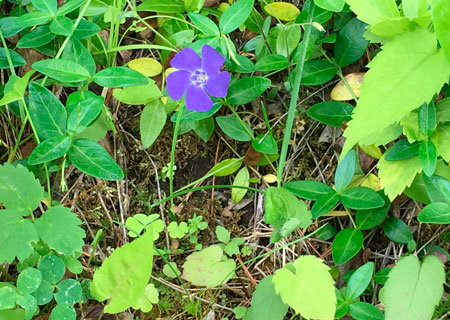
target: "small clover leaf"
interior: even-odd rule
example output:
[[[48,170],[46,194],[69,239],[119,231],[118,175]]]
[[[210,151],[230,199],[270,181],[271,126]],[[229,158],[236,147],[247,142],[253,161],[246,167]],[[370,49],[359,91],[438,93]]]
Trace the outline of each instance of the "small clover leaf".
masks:
[[[159,238],[159,234],[164,228],[164,222],[160,219],[158,214],[152,214],[148,216],[143,214],[136,214],[133,216],[128,218],[125,225],[129,232],[130,237],[136,237],[141,234],[144,229],[147,230],[152,226],[154,240],[157,240]]]
[[[179,223],[181,224],[176,224],[178,223],[174,221],[170,223],[167,229],[171,238],[176,238],[180,239],[183,238],[188,231],[188,227],[186,223],[184,222]]]
[[[142,310],[142,312],[146,313],[150,311],[152,309],[153,305],[153,304],[157,304],[159,301],[159,293],[153,284],[149,283],[146,287],[143,293],[132,307],[134,309],[138,310],[138,309]]]
[[[22,294],[29,294],[35,292],[39,287],[41,283],[42,279],[42,273],[38,269],[32,268],[27,268],[21,272],[17,280],[17,287]]]

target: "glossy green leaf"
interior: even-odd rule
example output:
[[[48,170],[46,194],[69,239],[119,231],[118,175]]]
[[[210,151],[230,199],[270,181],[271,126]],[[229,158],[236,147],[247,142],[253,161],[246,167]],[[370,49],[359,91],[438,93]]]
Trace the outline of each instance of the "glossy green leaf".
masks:
[[[39,72],[56,80],[64,82],[76,82],[88,80],[91,77],[89,73],[84,67],[77,63],[69,60],[59,59],[46,59],[33,63],[32,67]]]
[[[266,90],[270,87],[271,80],[262,77],[253,76],[240,79],[232,83],[229,88],[228,93],[228,100],[231,104],[238,105],[246,104],[252,101],[262,94]]]
[[[147,148],[151,146],[157,138],[161,132],[166,122],[167,117],[165,109],[163,104],[159,100],[155,100],[146,106],[143,110],[140,119],[140,127],[141,139],[143,147]]]
[[[351,114],[354,108],[350,105],[346,103],[335,101],[326,101],[319,103],[312,106],[306,111],[307,115],[315,120],[325,124],[337,127],[341,127],[344,121],[349,121],[351,118]]]
[[[289,26],[282,25],[278,25],[278,33],[276,41],[276,50],[277,54],[288,58],[298,46],[301,36],[301,30],[300,26],[296,25],[287,25]]]
[[[44,25],[36,28],[28,32],[23,36],[21,38],[17,44],[17,48],[34,48],[42,46],[47,44],[54,39],[56,35],[52,34],[49,30],[48,25]]]
[[[54,20],[50,23],[49,28],[50,32],[51,32],[57,35],[68,36],[72,35],[73,29],[73,25],[74,27],[72,20],[66,17],[60,16]]]
[[[252,146],[254,150],[261,153],[270,154],[277,154],[278,152],[278,146],[276,140],[270,134],[264,135],[266,134],[261,134],[256,137],[256,138],[252,140]]]
[[[84,20],[86,19],[81,19],[77,27],[73,33],[73,36],[81,40],[89,38],[97,34],[101,29],[97,24],[90,21]]]
[[[425,103],[420,106],[418,114],[419,122],[419,127],[422,133],[423,134],[427,136],[431,135],[431,133],[435,130],[436,126],[436,108],[433,102],[429,103],[431,104],[427,104]]]
[[[384,206],[377,208],[366,210],[356,210],[355,220],[356,226],[361,230],[368,230],[373,228],[381,224],[386,217],[390,207],[390,202],[388,196],[384,195],[383,191],[379,191],[378,194],[382,197],[385,202]]]
[[[244,24],[250,14],[254,4],[254,0],[239,0],[230,6],[222,15],[219,21],[219,29],[223,34],[227,34],[235,30]]]
[[[355,302],[349,305],[349,311],[351,316],[356,320],[384,320],[384,315],[382,311],[375,306],[365,302]]]
[[[419,154],[420,143],[416,142],[410,144],[407,139],[402,139],[394,144],[391,148],[389,148],[385,155],[385,159],[388,161],[396,161],[401,160],[408,159],[415,156]]]
[[[253,73],[255,70],[255,66],[252,61],[248,58],[242,55],[236,55],[236,59],[239,63],[239,65],[237,64],[233,61],[226,61],[227,66],[230,71],[232,71],[242,73]]]
[[[80,226],[82,222],[69,208],[58,205],[59,206],[54,206],[49,209],[39,218],[35,220],[35,226],[40,238],[52,249],[61,254],[72,256],[76,252],[81,252],[84,243],[83,239],[85,236],[85,232]]]
[[[185,10],[184,4],[175,0],[166,0],[162,2],[163,1],[157,0],[144,0],[137,8],[138,11],[150,11],[162,13],[183,13]]]
[[[111,67],[103,70],[97,73],[93,77],[93,81],[101,86],[106,87],[124,87],[133,86],[144,85],[148,84],[148,79],[144,75],[139,72],[129,68],[123,67]]]
[[[46,12],[51,14],[55,14],[57,9],[57,0],[31,0],[31,2],[35,8],[42,12]]]
[[[199,112],[191,110],[187,110],[185,106],[183,108],[182,114],[180,122],[188,122],[205,119],[213,115],[219,111],[222,106],[222,104],[218,102],[215,102],[211,110],[204,112]],[[177,112],[173,114],[170,120],[174,123],[176,122],[177,114],[178,116],[178,110]]]
[[[366,289],[371,281],[374,269],[374,262],[368,262],[357,269],[351,276],[348,282],[346,291],[345,296],[348,301],[351,301],[359,297]]]
[[[289,66],[289,62],[286,57],[283,56],[278,54],[271,54],[265,56],[256,62],[255,66],[255,70],[260,71],[267,72],[276,70],[280,70],[284,69]]]
[[[333,209],[336,206],[339,201],[339,196],[340,195],[333,191],[333,192],[320,196],[311,208],[312,218],[315,219],[327,213]]]
[[[79,8],[85,1],[86,0],[68,0],[70,1],[66,1],[62,6],[57,9],[57,14],[58,16],[62,16],[75,10]]]
[[[335,237],[332,246],[332,256],[334,261],[336,265],[340,265],[348,261],[356,255],[363,246],[364,238],[363,233],[359,230],[350,228],[346,228],[339,232]]]
[[[349,307],[348,303],[345,299],[341,291],[345,292],[345,288],[341,288],[343,289],[339,290],[336,288],[335,287],[336,299],[337,297],[336,312],[334,318],[337,319],[339,319],[345,316],[349,311]]]
[[[106,134],[108,130],[112,130],[114,127],[111,121],[111,115],[109,109],[103,105],[102,111],[99,117],[85,130],[81,133],[75,136],[77,137],[75,138],[86,139],[96,142],[103,138]]]
[[[331,187],[324,183],[317,181],[298,180],[300,181],[291,181],[284,184],[283,187],[287,189],[297,196],[310,200],[318,200],[322,196],[331,193],[334,191]]]
[[[38,268],[42,275],[43,280],[44,280],[51,284],[55,284],[62,279],[65,273],[66,269],[65,265],[62,259],[55,255],[46,255],[43,260],[39,263]]]
[[[193,12],[189,12],[188,15],[194,25],[198,27],[201,32],[206,35],[213,36],[219,36],[220,34],[219,30],[215,22],[214,22],[210,19],[207,17],[197,13]]]
[[[335,182],[336,190],[339,192],[345,189],[350,183],[352,179],[356,169],[356,154],[354,150],[351,150],[345,155],[343,159],[341,159],[336,169],[334,181]]]
[[[88,71],[91,76],[93,76],[96,70],[96,65],[94,59],[91,54],[81,42],[81,41],[74,37],[69,40],[69,41],[62,55],[62,59],[69,60],[81,65]]]
[[[324,227],[320,229],[321,230],[317,232],[317,238],[321,240],[326,241],[330,239],[336,235],[337,231],[335,227],[331,225],[325,225]]]
[[[450,224],[450,204],[441,202],[435,202],[428,205],[421,210],[417,218],[420,222],[427,223],[446,224]]]
[[[239,169],[242,163],[242,159],[234,158],[229,158],[231,159],[226,159],[215,165],[209,172],[210,175],[219,176],[225,176],[229,175],[233,173]]]
[[[72,141],[70,137],[66,136],[60,136],[58,137],[54,137],[46,140],[37,146],[30,155],[28,159],[28,164],[33,165],[43,163],[60,158],[62,156],[69,150]]]
[[[351,64],[357,61],[364,53],[368,45],[369,41],[364,38],[363,35],[366,30],[367,25],[356,18],[353,18],[342,28],[338,35],[334,48],[334,52],[336,61],[339,66],[343,67]]]
[[[55,299],[57,303],[62,304],[72,305],[80,301],[82,294],[82,288],[79,282],[74,279],[65,279],[57,284],[57,292],[55,295]]]
[[[124,175],[121,169],[104,148],[95,142],[85,139],[76,139],[73,143],[68,153],[71,162],[80,170],[92,176],[106,180],[119,180],[123,179]]]
[[[448,32],[450,27],[450,23],[448,17],[450,13],[450,9],[447,1],[443,0],[431,0],[430,2],[432,10],[432,18],[434,29],[436,33],[439,43],[443,50],[448,61],[450,61],[450,36]]]
[[[409,227],[403,221],[399,219],[394,217],[390,217],[383,225],[383,229],[387,237],[391,240],[395,242],[406,244],[413,239],[412,233]]]
[[[341,202],[345,207],[357,210],[364,210],[378,208],[384,206],[385,202],[383,198],[376,192],[374,190],[367,187],[354,187],[356,188],[351,188],[343,192],[341,196]]]
[[[376,273],[373,278],[375,282],[379,284],[384,285],[388,278],[388,276],[389,272],[393,269],[389,268],[383,268],[376,272]]]
[[[40,271],[38,269],[34,268],[27,268],[20,273],[18,278],[17,281],[17,287],[22,294],[29,294],[35,292],[39,287],[42,280],[42,275]]]
[[[233,116],[220,116],[216,118],[217,123],[224,133],[234,140],[241,141],[251,141],[252,139],[251,135],[253,135],[253,131],[248,125],[248,124],[240,120]]]
[[[323,84],[331,80],[336,74],[337,70],[335,66],[330,62],[326,60],[310,60],[305,62],[303,72],[301,83],[303,85],[311,85],[313,86]]]
[[[315,4],[319,7],[326,10],[335,12],[339,12],[343,9],[345,2],[344,0],[314,0]]]
[[[424,174],[428,176],[432,176],[435,171],[437,163],[437,153],[435,145],[430,141],[423,141],[420,143],[419,154],[419,158],[422,165],[423,170]]]
[[[26,61],[19,54],[12,50],[8,49],[8,52],[10,56],[12,64],[12,66],[16,67],[18,66],[22,66],[26,64]],[[0,69],[9,69],[9,64],[6,56],[6,52],[5,48],[1,47],[0,50]]]
[[[153,233],[150,229],[137,239],[118,248],[105,260],[100,268],[96,270],[90,288],[91,293],[98,301],[110,300],[104,309],[106,313],[118,313],[125,310],[137,302],[139,298],[143,293],[151,275],[153,260]],[[122,280],[127,279],[127,281]]]
[[[9,16],[11,17],[4,17],[0,19],[0,29],[3,34],[4,37],[7,38],[12,36],[18,33],[23,30],[23,27],[17,26],[15,22],[20,17],[15,17]]]
[[[250,176],[247,167],[243,167],[237,174],[233,182],[233,185],[249,187],[249,180]],[[247,194],[247,189],[237,188],[232,188],[232,195],[231,193],[232,200],[236,203],[240,202],[245,196],[246,192]]]
[[[23,15],[17,18],[14,23],[18,26],[24,28],[45,24],[50,21],[52,16],[48,13],[38,12],[31,12]]]
[[[82,132],[96,120],[102,111],[104,99],[103,97],[95,95],[92,91],[76,91],[69,96],[66,102],[66,107],[68,114],[69,112],[67,127],[68,131],[77,134]]]

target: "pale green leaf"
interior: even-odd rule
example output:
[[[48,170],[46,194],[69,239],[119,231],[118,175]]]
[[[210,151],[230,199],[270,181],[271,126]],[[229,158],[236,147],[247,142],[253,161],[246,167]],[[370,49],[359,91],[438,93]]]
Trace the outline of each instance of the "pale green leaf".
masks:
[[[427,29],[416,29],[397,36],[383,46],[383,50],[369,63],[370,70],[366,73],[361,88],[362,92],[353,114],[353,118],[349,123],[344,135],[347,139],[344,148],[343,153],[347,152],[352,146],[365,138],[383,130],[390,125],[398,122],[410,112],[422,104],[431,100],[435,93],[439,92],[443,84],[447,82],[450,74],[450,63],[446,60],[442,50],[437,49],[436,35]]]
[[[163,104],[159,100],[155,100],[150,103],[143,109],[140,120],[140,132],[142,144],[145,149],[151,146],[157,138],[161,132],[165,124],[167,119],[167,115]]]
[[[427,11],[427,0],[402,0],[402,7],[404,15],[409,18],[412,19],[425,15]]]
[[[107,313],[119,313],[134,305],[144,293],[151,274],[153,259],[153,231],[149,230],[139,238],[117,249],[104,261],[102,266],[95,272],[93,280],[90,287],[91,293],[97,300],[102,301],[110,299],[104,310]]]
[[[383,289],[383,298],[382,300],[385,305],[385,312],[386,320],[396,320],[401,319],[416,320],[431,319],[433,315],[435,307],[441,299],[443,292],[443,285],[445,278],[444,266],[440,260],[434,256],[427,256],[422,263],[413,255],[401,258],[396,266],[389,272],[388,279]]]
[[[155,288],[154,284],[151,283],[146,286],[144,292],[132,306],[133,309],[137,310],[141,310],[145,313],[149,312],[152,308],[153,304],[157,304],[159,301],[159,297],[158,299],[159,294],[156,288]]]
[[[442,157],[446,162],[450,161],[450,123],[444,123],[439,125],[438,125],[431,137],[431,141],[436,147],[437,151],[437,155]]]
[[[249,172],[247,168],[248,167],[243,167],[237,174],[233,182],[233,185],[238,186],[242,186],[249,187],[249,177],[250,179]],[[244,197],[247,192],[247,189],[239,188],[233,188],[232,191],[232,200],[236,203],[240,202]]]
[[[113,96],[119,101],[126,104],[133,105],[140,105],[148,103],[153,100],[163,95],[153,80],[150,79],[148,85],[138,86],[126,87],[122,89],[116,88],[113,92]]]
[[[396,18],[400,16],[395,0],[346,0],[346,3],[349,4],[352,11],[358,15],[358,19],[369,24],[373,25],[388,18]]]
[[[449,35],[450,21],[449,16],[450,12],[450,8],[448,0],[432,0],[428,2],[430,2],[432,9],[432,18],[435,31],[439,41],[440,45],[443,49],[448,61],[450,61],[450,33]]]
[[[293,265],[295,268],[295,274],[287,267],[277,270],[272,280],[276,291],[286,303],[305,319],[318,319],[333,320],[336,308],[336,297],[334,285],[334,281],[329,272],[330,268],[323,263],[321,259],[310,255],[304,255],[294,261]]]

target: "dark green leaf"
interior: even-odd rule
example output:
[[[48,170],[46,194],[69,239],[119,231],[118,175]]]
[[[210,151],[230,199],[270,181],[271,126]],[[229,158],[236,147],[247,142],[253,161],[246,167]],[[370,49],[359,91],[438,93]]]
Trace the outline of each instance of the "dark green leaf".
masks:
[[[346,103],[334,101],[325,101],[314,105],[307,110],[307,115],[315,120],[323,123],[329,125],[337,127],[341,127],[344,121],[351,121],[351,114],[354,108],[350,105]]]
[[[318,85],[323,84],[331,80],[336,74],[337,70],[335,66],[330,62],[326,60],[310,60],[305,62],[301,82],[302,85]]]
[[[82,294],[82,288],[79,282],[73,279],[66,279],[57,284],[57,292],[55,295],[55,300],[60,304],[72,305],[80,301]]]
[[[342,193],[341,198],[342,203],[345,207],[357,210],[365,210],[377,208],[384,206],[385,202],[383,198],[376,192],[372,189],[367,187],[355,187],[347,190]]]
[[[350,228],[346,228],[339,232],[336,236],[333,242],[332,247],[332,256],[334,261],[336,265],[340,265],[346,262],[356,255],[363,245],[364,237],[361,231],[354,229]]]
[[[22,66],[26,64],[26,62],[21,55],[10,49],[8,49],[9,54],[12,62],[12,67]],[[1,47],[0,48],[0,69],[9,69],[9,64],[6,56],[6,52],[5,48]]]
[[[350,315],[356,320],[384,320],[384,315],[382,311],[373,305],[370,304],[365,302],[355,302],[351,304],[350,303],[349,309]]]
[[[345,296],[347,301],[351,301],[357,298],[364,292],[371,281],[374,269],[374,262],[368,262],[362,266],[357,269],[351,276],[348,282],[346,291]]]
[[[92,141],[84,139],[79,139],[74,141],[68,153],[71,161],[78,169],[92,176],[106,180],[119,180],[123,179],[124,175],[121,169],[106,151],[98,144]]]
[[[150,11],[162,13],[181,13],[185,12],[185,8],[183,3],[173,0],[166,0],[162,1],[158,0],[144,0],[137,8],[138,11]]]
[[[18,18],[19,17],[13,17],[9,16],[11,17],[5,17],[0,19],[0,28],[3,35],[6,38],[10,37],[18,33],[24,29],[25,28],[16,25],[15,22]]]
[[[58,136],[51,138],[44,141],[37,146],[30,155],[28,159],[28,164],[34,165],[47,162],[53,160],[57,159],[64,155],[69,149],[72,141],[70,137],[66,136]]]
[[[50,21],[52,16],[48,13],[38,12],[32,12],[25,14],[17,18],[15,21],[16,26],[23,27],[23,28],[32,27],[32,26],[45,24]]]
[[[238,141],[250,141],[253,139],[249,133],[253,134],[252,129],[244,122],[239,121],[236,117],[232,116],[220,116],[216,117],[216,121],[223,132],[231,138]]]
[[[17,48],[34,48],[43,46],[51,41],[55,38],[55,35],[50,32],[48,25],[44,25],[38,27],[27,33],[22,37],[17,44]]]
[[[97,73],[93,77],[93,81],[100,85],[104,87],[125,87],[139,85],[146,85],[149,79],[139,72],[129,68],[123,67],[111,67],[103,70]]]
[[[336,308],[335,319],[339,319],[343,317],[347,314],[349,310],[349,306],[343,295],[339,289],[335,288],[336,297],[337,301]],[[345,288],[340,289],[344,292],[345,292]]]
[[[102,111],[104,99],[103,97],[95,95],[93,92],[87,91],[76,91],[69,96],[66,102],[67,106],[66,107],[67,111],[69,114],[67,124],[67,129],[75,134],[78,134],[82,132],[95,121]]]
[[[437,160],[437,151],[435,145],[430,141],[423,141],[420,143],[419,154],[419,158],[422,165],[423,171],[425,175],[429,177],[432,176],[436,168]]]
[[[42,278],[49,283],[54,284],[60,281],[63,277],[65,273],[66,269],[65,265],[62,259],[55,255],[46,255],[40,263],[38,267],[42,275]]]
[[[362,22],[355,17],[349,21],[339,33],[334,48],[335,58],[338,65],[342,67],[347,66],[357,61],[364,53],[368,45],[369,41],[364,38],[363,35],[366,31],[367,24]]]
[[[445,178],[435,174],[430,177],[424,175],[423,178],[426,188],[426,192],[431,202],[441,202],[450,203],[450,181]]]
[[[32,82],[29,86],[29,110],[31,119],[39,136],[43,140],[58,136],[63,136],[66,132],[66,125],[67,117],[65,108],[56,96],[49,90],[39,84]]]
[[[228,99],[230,103],[236,105],[240,105],[248,103],[252,101],[262,94],[264,91],[270,87],[271,81],[268,79],[261,77],[252,76],[250,77],[246,77],[233,82],[229,88],[228,95]]]
[[[81,19],[78,25],[73,34],[76,38],[80,39],[80,40],[89,38],[93,36],[98,33],[101,29],[98,25],[92,22],[85,20],[86,19]]]
[[[57,0],[31,0],[31,2],[35,8],[42,12],[46,12],[51,14],[55,14],[57,9]]]
[[[64,82],[76,82],[88,80],[91,77],[89,73],[84,67],[77,63],[69,60],[59,59],[47,59],[45,60],[41,60],[33,63],[32,67],[39,72],[56,80]]]
[[[254,4],[254,0],[239,0],[230,6],[222,15],[219,21],[219,28],[223,34],[227,34],[235,30],[245,23],[250,14]]]
[[[435,202],[428,205],[422,209],[417,218],[421,222],[425,223],[448,224],[450,223],[450,204],[441,202]]]
[[[331,225],[328,224],[321,228],[319,232],[317,232],[317,238],[321,240],[326,241],[330,239],[336,235],[337,231],[335,227]]]
[[[289,62],[285,56],[274,54],[270,54],[257,61],[255,65],[255,69],[258,71],[269,72],[267,71],[281,70],[289,66]]]
[[[215,126],[214,121],[212,117],[211,117],[195,121],[195,125],[193,129],[196,134],[204,141],[207,142],[211,136],[214,130]]]
[[[386,217],[390,207],[390,203],[389,198],[385,195],[383,191],[378,191],[378,194],[383,198],[385,202],[384,206],[377,208],[366,210],[357,210],[355,217],[355,222],[359,230],[368,230],[373,228],[381,224]]]
[[[220,36],[220,34],[219,30],[217,26],[212,20],[207,17],[197,13],[191,12],[190,11],[188,15],[194,25],[198,27],[203,34],[211,36]]]
[[[157,138],[161,132],[166,122],[167,116],[164,106],[159,99],[147,104],[142,112],[140,119],[140,132],[142,144],[145,149],[151,146]]]
[[[311,208],[312,218],[315,219],[327,213],[333,209],[337,204],[339,201],[339,194],[333,191],[332,193],[327,194],[323,195],[317,199],[317,200]]]
[[[253,141],[252,139],[252,146],[254,150],[261,153],[270,154],[277,154],[278,152],[278,148],[276,140],[269,134],[265,135],[266,134],[262,134],[257,136]]]
[[[356,166],[356,154],[354,150],[350,150],[344,157],[340,162],[337,167],[334,180],[336,189],[339,192],[344,190],[350,183],[352,179],[355,172]]]
[[[375,282],[381,285],[384,285],[388,278],[388,276],[389,272],[393,269],[389,268],[383,268],[376,272],[376,273],[373,278]]]
[[[407,139],[402,139],[394,144],[385,154],[385,159],[388,161],[394,161],[407,159],[415,156],[419,154],[420,143],[419,142],[415,142],[411,144],[409,143]]]
[[[283,187],[287,189],[297,196],[310,200],[318,200],[322,196],[333,192],[334,190],[326,184],[318,181],[311,181],[302,180],[298,181],[291,181],[284,184]]]
[[[323,25],[324,24],[332,17],[333,13],[332,11],[326,10],[316,6],[314,9],[313,18],[312,22],[317,22]],[[303,4],[301,13],[298,15],[295,21],[297,23],[303,23],[308,22],[308,12],[311,2],[311,0],[306,0]]]
[[[228,69],[235,72],[244,73],[253,73],[255,70],[255,66],[252,61],[248,58],[242,55],[236,55],[236,59],[238,60],[239,64],[239,65],[232,61],[227,60],[226,63]]]
[[[391,240],[395,242],[406,244],[413,239],[412,233],[408,226],[401,220],[394,217],[390,217],[383,225],[383,229],[387,237]]]
[[[72,305],[64,304],[57,304],[52,310],[49,320],[57,320],[61,319],[68,320],[75,320],[76,318],[76,312],[73,306]]]
[[[66,17],[61,16],[59,17],[58,17],[50,23],[49,28],[50,32],[51,32],[58,35],[69,36],[72,34],[73,30],[73,24],[72,20]]]
[[[429,103],[431,104],[424,103],[419,109],[419,127],[421,131],[424,135],[429,136],[433,133],[436,128],[436,108],[433,102]]]

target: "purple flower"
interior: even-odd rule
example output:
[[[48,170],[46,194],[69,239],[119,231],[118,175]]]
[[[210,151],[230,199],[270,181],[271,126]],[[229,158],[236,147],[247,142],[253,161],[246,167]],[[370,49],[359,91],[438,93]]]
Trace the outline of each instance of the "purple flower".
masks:
[[[185,100],[187,110],[202,111],[207,111],[211,109],[213,105],[211,98],[208,96],[219,97],[226,97],[230,80],[230,76],[228,72],[219,72],[224,63],[225,59],[221,54],[208,45],[202,46],[202,60],[194,50],[190,48],[186,48],[176,54],[171,61],[171,66],[178,70],[169,74],[166,79],[169,96],[174,100],[179,100],[186,92]]]

